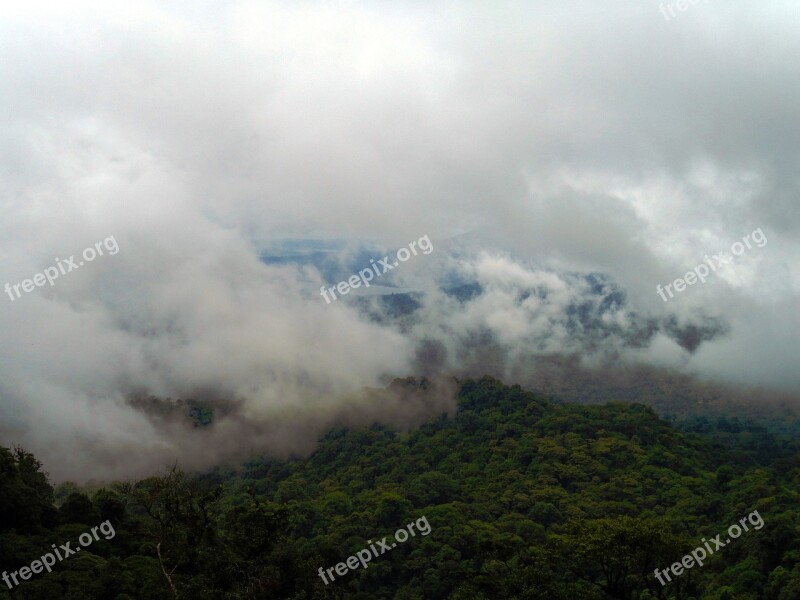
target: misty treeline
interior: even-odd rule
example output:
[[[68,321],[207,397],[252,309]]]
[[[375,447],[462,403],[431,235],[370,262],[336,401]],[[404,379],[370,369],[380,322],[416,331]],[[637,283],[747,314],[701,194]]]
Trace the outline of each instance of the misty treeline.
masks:
[[[108,519],[118,533],[111,541],[101,540],[57,565],[52,573],[36,575],[10,592],[3,588],[0,598],[35,600],[288,599],[517,600],[795,600],[800,597],[800,457],[795,443],[780,443],[765,429],[727,420],[694,422],[691,432],[679,430],[644,405],[615,403],[597,406],[564,404],[485,378],[463,382],[458,393],[459,412],[450,420],[444,415],[407,434],[383,426],[329,431],[311,457],[286,460],[253,459],[240,467],[187,475],[176,466],[139,482],[122,482],[91,490],[64,483],[54,489],[36,458],[21,448],[0,448],[0,569],[14,572],[50,548]],[[666,567],[752,510],[758,510],[766,525],[726,546],[701,568],[693,568],[664,588],[653,578],[653,569]],[[326,587],[316,573],[319,567],[335,564],[423,514],[431,522],[432,534],[411,540]]]

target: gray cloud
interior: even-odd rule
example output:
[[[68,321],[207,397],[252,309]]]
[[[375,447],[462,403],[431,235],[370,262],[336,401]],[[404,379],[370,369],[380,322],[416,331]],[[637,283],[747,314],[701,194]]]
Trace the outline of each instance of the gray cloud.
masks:
[[[588,366],[611,360],[662,367],[728,382],[796,390],[800,237],[798,129],[800,82],[788,57],[800,51],[800,12],[795,3],[703,2],[668,22],[658,13],[658,2],[615,2],[592,6],[577,2],[364,2],[287,2],[159,5],[38,3],[0,7],[0,261],[1,283],[20,281],[112,234],[121,249],[15,301],[0,301],[0,429],[6,442],[20,441],[42,456],[57,477],[102,477],[139,472],[161,459],[195,453],[197,434],[178,436],[126,402],[133,393],[181,399],[207,389],[236,403],[235,414],[213,434],[262,429],[282,411],[310,415],[331,404],[347,415],[357,391],[423,370],[468,373],[480,368],[519,380],[539,356],[579,354]],[[398,268],[395,284],[421,291],[415,311],[388,319],[378,298],[369,299],[372,320],[351,299],[326,306],[317,292],[324,279],[312,265],[265,265],[258,258],[264,248],[284,238],[366,240],[378,247],[397,247],[428,233],[437,250]],[[724,272],[664,303],[654,291],[760,226],[770,242],[741,256]],[[247,444],[203,455],[208,462],[241,455],[240,449],[308,450],[320,428],[301,425],[281,443]],[[455,274],[483,290],[467,303],[443,293],[442,282]],[[601,274],[605,292],[591,289],[590,274]]]

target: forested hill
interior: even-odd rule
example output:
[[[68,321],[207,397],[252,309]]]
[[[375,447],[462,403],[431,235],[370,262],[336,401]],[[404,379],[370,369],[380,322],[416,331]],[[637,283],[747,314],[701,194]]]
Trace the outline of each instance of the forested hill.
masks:
[[[329,431],[314,454],[302,460],[253,460],[236,471],[222,469],[193,477],[174,470],[134,484],[116,484],[89,497],[73,491],[55,509],[53,493],[34,458],[22,451],[0,451],[0,569],[16,571],[49,550],[108,519],[117,535],[97,542],[14,588],[13,599],[264,599],[525,600],[677,599],[716,600],[795,600],[800,597],[800,455],[782,450],[769,456],[770,444],[757,444],[760,464],[742,459],[745,449],[729,450],[703,434],[682,433],[641,404],[563,405],[486,378],[461,383],[458,415],[439,418],[406,435],[381,427]],[[667,569],[697,547],[757,511],[763,522],[662,587],[653,569]],[[427,534],[416,534],[360,567],[322,579],[318,569],[330,569],[386,536],[391,544],[397,530],[423,519],[431,526]]]

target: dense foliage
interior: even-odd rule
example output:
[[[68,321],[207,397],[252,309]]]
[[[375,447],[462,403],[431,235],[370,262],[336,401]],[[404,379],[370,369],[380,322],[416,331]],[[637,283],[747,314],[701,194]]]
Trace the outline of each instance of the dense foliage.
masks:
[[[694,421],[682,432],[643,405],[612,403],[600,406],[560,404],[488,378],[461,384],[457,416],[441,417],[408,435],[380,427],[329,431],[314,454],[304,459],[251,461],[236,472],[221,470],[191,477],[176,469],[136,483],[119,483],[87,495],[73,486],[60,486],[56,495],[35,458],[21,449],[0,449],[0,569],[14,572],[59,544],[108,519],[117,533],[56,565],[52,574],[38,574],[9,593],[12,598],[30,600],[87,599],[132,600],[274,598],[278,599],[537,600],[613,599],[794,600],[800,597],[800,457],[795,446],[775,442],[770,434],[742,423]],[[757,509],[766,525],[745,534],[708,560],[664,587],[653,577],[654,568],[667,568],[692,549]],[[326,586],[316,571],[335,565],[373,541],[425,515],[433,529]],[[2,583],[0,598],[10,597]]]

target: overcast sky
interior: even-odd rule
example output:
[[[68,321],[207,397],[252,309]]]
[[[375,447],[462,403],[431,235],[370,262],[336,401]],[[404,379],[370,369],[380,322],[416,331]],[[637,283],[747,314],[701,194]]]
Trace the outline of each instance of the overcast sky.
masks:
[[[0,2],[0,285],[18,283],[112,235],[120,249],[13,300],[0,294],[0,444],[21,443],[38,454],[57,477],[89,478],[125,475],[187,450],[123,401],[131,392],[175,397],[210,391],[242,402],[242,418],[261,423],[280,410],[311,411],[388,377],[412,375],[420,343],[433,339],[449,352],[442,368],[459,371],[459,346],[469,331],[488,331],[509,355],[562,352],[663,366],[737,385],[753,383],[797,392],[800,282],[800,3],[704,0],[666,19],[658,1],[327,1],[269,2]],[[275,240],[308,238],[360,241],[396,248],[428,234],[436,250],[397,268],[397,284],[428,291],[416,320],[401,327],[380,325],[362,317],[351,302],[324,303],[318,292],[323,276],[311,267],[264,265],[258,257]],[[567,307],[591,296],[582,274],[603,273],[626,294],[626,307],[605,320],[622,332],[640,320],[720,324],[719,332],[691,352],[660,330],[634,349],[617,333],[603,340],[564,328]],[[747,250],[703,285],[694,285],[665,303],[655,291],[759,228],[768,243]],[[481,283],[485,294],[463,307],[436,292],[437,282],[454,271]],[[519,291],[537,287],[548,290],[547,300],[520,300]]]

